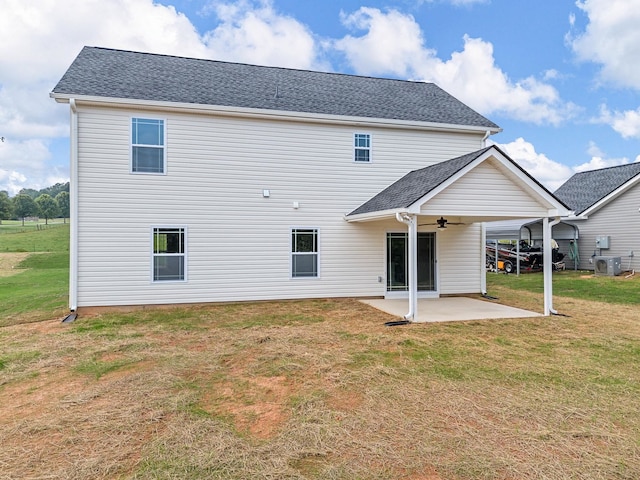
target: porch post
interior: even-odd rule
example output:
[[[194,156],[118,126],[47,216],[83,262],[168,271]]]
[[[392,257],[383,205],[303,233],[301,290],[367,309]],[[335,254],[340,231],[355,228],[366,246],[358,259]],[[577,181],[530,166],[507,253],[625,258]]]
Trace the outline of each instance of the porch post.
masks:
[[[396,219],[400,222],[408,226],[408,267],[407,271],[408,277],[409,301],[409,311],[404,317],[405,320],[416,321],[417,317],[417,217],[415,214],[401,213],[396,213]]]
[[[408,234],[409,238],[408,247],[409,253],[408,257],[409,269],[409,291],[410,315],[412,312],[412,317],[407,319],[414,321],[417,321],[418,316],[417,307],[417,258],[417,220],[416,215],[409,215],[410,219],[408,225]]]
[[[546,216],[543,220],[543,241],[544,269],[544,281],[545,315],[553,314],[557,314],[557,312],[553,307],[553,297],[552,282],[553,268],[552,247],[551,243],[552,239],[552,232],[553,226],[557,225],[561,221],[560,217],[555,217],[551,222]]]
[[[550,315],[552,292],[552,261],[551,254],[552,256],[551,241],[551,229],[549,225],[549,219],[546,217],[543,218],[543,274],[544,284],[543,288],[544,296],[544,315],[546,316]]]

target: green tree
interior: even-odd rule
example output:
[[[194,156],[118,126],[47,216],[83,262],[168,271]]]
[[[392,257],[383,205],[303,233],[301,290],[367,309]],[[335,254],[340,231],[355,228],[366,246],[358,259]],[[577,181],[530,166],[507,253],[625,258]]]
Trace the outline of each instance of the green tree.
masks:
[[[10,219],[13,212],[13,206],[11,200],[8,195],[7,191],[0,191],[0,225],[2,222],[2,220]]]
[[[45,217],[45,224],[48,224],[48,219],[54,218],[58,215],[59,209],[58,204],[54,198],[47,194],[43,194],[38,196],[35,201],[38,207],[39,212],[41,216]]]
[[[66,218],[70,218],[70,194],[66,191],[62,191],[55,196],[55,199],[59,207],[59,213],[63,218],[66,224]]]
[[[38,206],[35,201],[32,197],[25,193],[21,193],[13,197],[13,203],[14,213],[17,217],[22,219],[22,225],[24,226],[25,217],[38,215]]]
[[[64,183],[57,183],[54,185],[40,190],[38,194],[49,194],[51,197],[56,198],[58,194],[64,191],[69,192],[69,182]]]
[[[22,188],[18,193],[18,195],[25,194],[29,196],[33,199],[35,200],[35,199],[39,194],[39,192],[37,190],[29,188]]]

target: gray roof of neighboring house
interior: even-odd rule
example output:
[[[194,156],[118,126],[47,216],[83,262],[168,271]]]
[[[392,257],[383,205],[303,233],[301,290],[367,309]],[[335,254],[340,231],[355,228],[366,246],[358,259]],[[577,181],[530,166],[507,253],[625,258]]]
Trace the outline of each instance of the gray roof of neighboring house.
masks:
[[[89,96],[274,110],[332,115],[400,120],[480,127],[498,131],[498,126],[432,83],[406,81],[252,65],[91,47],[84,47],[52,92],[52,96]]]
[[[468,165],[489,149],[497,147],[491,146],[459,157],[410,172],[347,215],[347,216],[403,208],[407,208]]]
[[[568,180],[554,192],[554,195],[565,203],[579,215],[602,199],[622,186],[635,177],[640,174],[640,163],[633,163],[624,165],[577,173]]]

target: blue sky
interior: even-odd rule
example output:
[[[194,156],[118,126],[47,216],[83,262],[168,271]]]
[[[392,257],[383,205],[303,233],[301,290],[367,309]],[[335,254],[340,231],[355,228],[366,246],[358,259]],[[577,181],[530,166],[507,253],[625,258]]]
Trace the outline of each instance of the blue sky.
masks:
[[[38,0],[3,0],[0,21],[0,138],[0,189],[15,195],[22,187],[39,189],[68,179],[68,106],[57,104],[47,96],[75,56],[86,45],[268,65],[434,82],[504,128],[490,139],[552,191],[575,172],[640,161],[640,4],[640,0],[373,0],[239,0]]]

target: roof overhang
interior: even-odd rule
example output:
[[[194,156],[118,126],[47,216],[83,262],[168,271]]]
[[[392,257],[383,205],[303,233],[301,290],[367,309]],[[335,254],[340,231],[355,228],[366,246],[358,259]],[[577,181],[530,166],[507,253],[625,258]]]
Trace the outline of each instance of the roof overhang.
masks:
[[[546,216],[550,218],[565,217],[573,213],[570,209],[498,148],[493,145],[471,162],[456,172],[437,186],[409,205],[392,209],[374,211],[360,214],[346,215],[344,219],[350,222],[357,222],[374,221],[393,217],[397,213],[420,214],[422,207],[439,194],[449,188],[457,181],[472,171],[478,166],[490,159],[495,159],[508,176],[520,185],[522,189],[539,202],[547,207]],[[505,215],[498,212],[486,212],[481,215],[462,215],[466,218],[475,218],[477,222],[525,218],[521,215]],[[532,215],[526,218],[539,219],[540,215]]]
[[[455,132],[480,133],[484,134],[488,131],[491,135],[501,132],[502,128],[491,128],[484,126],[462,125],[389,119],[381,118],[357,117],[289,111],[237,107],[218,105],[211,105],[118,98],[89,96],[65,94],[51,92],[49,96],[59,103],[68,103],[73,98],[78,105],[110,107],[115,108],[146,108],[153,110],[184,112],[223,116],[260,118],[264,119],[302,121],[310,123],[318,123],[370,127],[381,127],[403,129]]]

